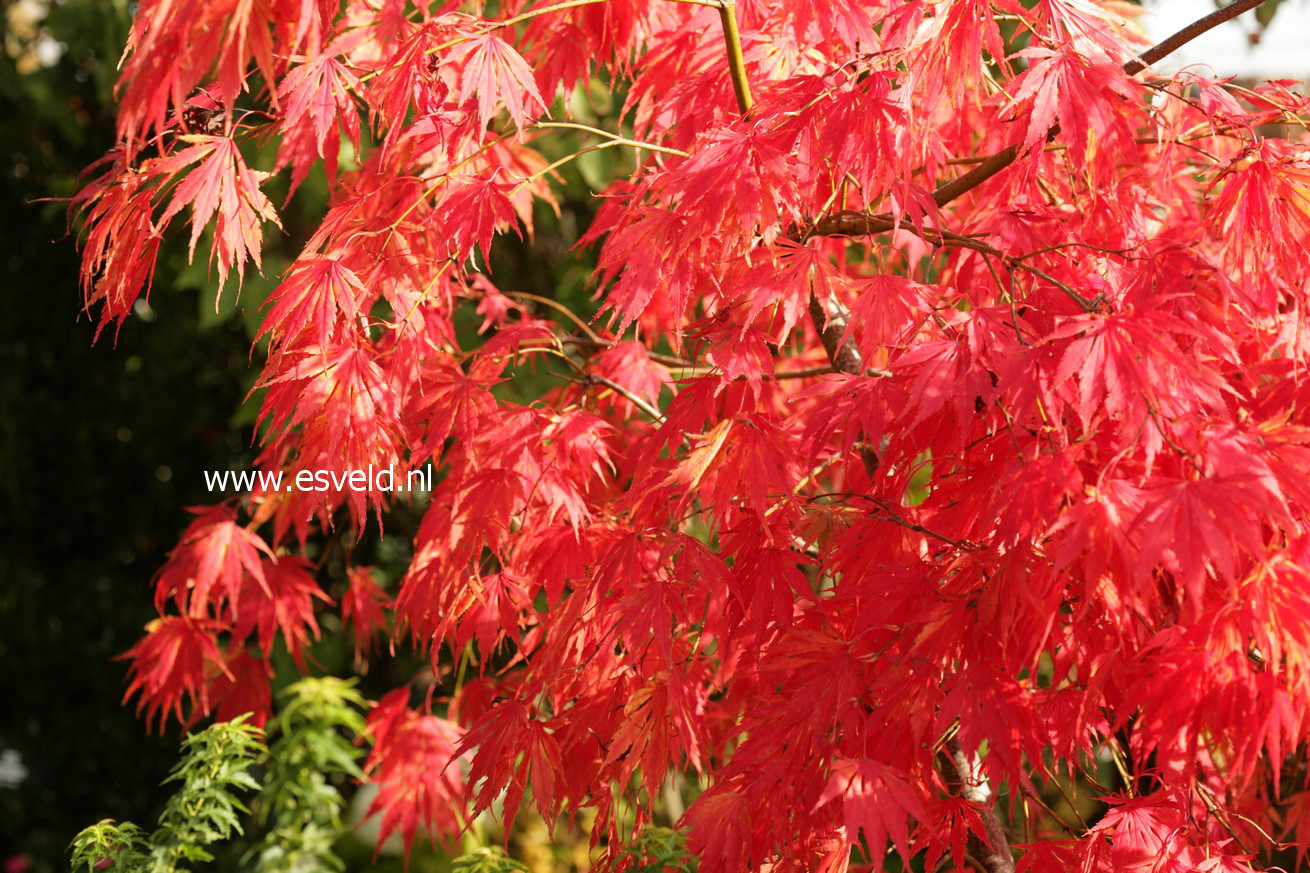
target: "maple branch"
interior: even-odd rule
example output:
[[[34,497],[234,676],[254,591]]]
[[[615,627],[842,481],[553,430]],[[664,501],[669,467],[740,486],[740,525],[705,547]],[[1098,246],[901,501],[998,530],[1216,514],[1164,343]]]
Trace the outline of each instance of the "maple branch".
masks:
[[[820,337],[835,372],[850,375],[860,375],[866,373],[862,357],[853,340],[845,340],[850,313],[836,298],[831,298],[827,308],[812,291],[809,300],[809,314],[814,327]],[[872,477],[881,463],[872,445],[865,443],[859,450],[867,474]]]
[[[1025,259],[1041,252],[1035,252],[1020,256],[1011,256],[985,242],[940,228],[918,228],[910,224],[901,224],[899,228],[909,232],[934,245],[948,245],[966,248],[999,258],[1010,269],[1021,269],[1055,286],[1087,312],[1096,312],[1101,300],[1087,298],[1066,284],[1038,268],[1026,263]],[[886,232],[897,228],[888,216],[848,212],[842,212],[816,223],[806,235],[834,235],[853,236]],[[845,358],[858,354],[849,342],[839,348],[827,346],[829,339],[825,337],[825,345],[831,357],[835,352]],[[828,318],[839,322],[844,334],[846,317],[840,313],[828,313]],[[840,345],[842,333],[837,333],[832,340]],[[816,301],[811,301],[811,315],[814,316]],[[843,372],[839,366],[834,362],[834,367]],[[818,314],[824,314],[821,305]]]
[[[753,105],[753,99],[746,73],[740,35],[735,14],[735,0],[719,0],[718,5],[728,57],[730,73],[739,109],[743,116],[748,113]]]
[[[1071,837],[1076,839],[1082,836],[1083,832],[1075,828],[1068,823],[1032,788],[1027,785],[1019,785],[1022,791],[1031,800],[1067,834]],[[1082,831],[1086,830],[1085,824]]]
[[[772,377],[777,380],[808,378],[816,376],[833,374],[839,372],[833,366],[817,366],[788,371],[775,372]],[[890,371],[877,368],[864,368],[864,375],[874,377],[885,378],[891,375]]]
[[[1022,269],[1053,285],[1075,302],[1086,312],[1091,313],[1098,310],[1103,299],[1102,295],[1089,299],[1066,284],[1040,269],[1026,263],[1023,256],[1015,257],[1007,255],[990,245],[939,229],[936,229],[943,245],[952,245],[966,248],[1000,258],[1003,264],[1012,269],[1017,268]]]
[[[974,804],[987,834],[990,846],[986,845],[973,833],[969,833],[969,855],[980,858],[985,873],[1014,873],[1015,867],[1005,829],[996,811],[989,801],[991,793],[987,781],[976,774],[954,737],[948,741],[947,749],[960,780],[960,796]],[[852,340],[845,337],[850,314],[834,297],[827,308],[812,292],[809,302],[810,317],[821,339],[835,371],[856,376],[864,371],[862,356]],[[860,449],[867,473],[872,476],[879,464],[877,454],[867,446]],[[858,216],[865,223],[866,233],[870,222],[878,220],[872,217]],[[926,530],[920,530],[923,534],[945,539]],[[889,511],[894,522],[899,518]],[[843,213],[838,219],[849,217]]]
[[[567,0],[546,6],[534,8],[511,18],[492,21],[483,21],[484,27],[476,32],[463,34],[451,40],[425,50],[425,56],[430,56],[465,42],[506,27],[510,27],[548,13],[564,10],[580,6],[609,2],[609,0]],[[372,70],[358,78],[358,82],[362,84],[382,73],[400,67],[399,63],[394,62],[389,65]]]
[[[1214,27],[1262,4],[1265,0],[1238,0],[1232,4],[1193,22],[1123,65],[1124,71],[1130,75],[1136,74]],[[1012,145],[988,157],[961,159],[957,163],[977,163],[973,169],[961,176],[938,187],[933,194],[934,201],[940,208],[984,183],[1005,169],[1017,159],[1019,152],[1018,145]],[[839,216],[818,221],[806,235],[850,235],[851,231],[844,226]],[[1058,123],[1048,130],[1046,140],[1050,140],[1060,132]],[[877,219],[891,222],[891,215],[878,215]]]
[[[567,129],[587,132],[604,137],[618,145],[625,145],[640,149],[681,157],[689,157],[689,153],[679,149],[631,139],[603,129],[583,124],[568,122],[537,122],[530,125],[530,129]]]
[[[615,341],[601,339],[593,335],[593,337],[583,337],[576,335],[572,335],[562,338],[561,342],[573,345],[606,350],[614,348]],[[647,350],[646,354],[649,359],[669,367],[696,368],[694,363],[678,357]]]
[[[557,301],[537,295],[525,292],[517,292],[511,291],[505,293],[505,296],[531,301],[550,307],[562,313],[576,324],[579,328],[585,332],[592,341],[598,344],[604,343],[585,321],[565,305]]]
[[[1134,75],[1220,24],[1232,19],[1262,4],[1266,0],[1240,0],[1228,6],[1218,9],[1182,28],[1164,40],[1148,49],[1122,66],[1127,74]]]
[[[1236,138],[1229,128],[1223,126],[1183,136],[1162,138],[1156,135],[1138,136],[1133,139],[1135,143],[1141,145],[1187,145],[1193,140],[1214,138],[1223,136]],[[947,166],[961,166],[976,165],[987,161],[991,156],[984,155],[952,158],[947,159],[942,163]],[[1044,148],[1045,152],[1067,151],[1068,145],[1064,143],[1049,143]],[[927,167],[919,167],[914,172],[915,176],[924,171]]]
[[[638,408],[656,421],[662,421],[665,417],[660,411],[618,383],[597,374],[589,373],[584,377],[590,381],[608,388],[634,404]]]
[[[809,315],[819,335],[835,372],[851,375],[860,374],[864,368],[861,354],[853,342],[844,342],[849,320],[849,312],[844,305],[834,298],[829,301],[827,306],[812,294],[809,301]]]
[[[1131,76],[1138,73],[1214,27],[1264,3],[1267,0],[1238,0],[1232,4],[1193,22],[1123,65],[1124,71]],[[940,187],[934,192],[933,197],[938,206],[943,206],[982,184],[1009,166],[1018,157],[1018,146],[1012,145],[984,160],[970,172]],[[1059,125],[1054,125],[1047,133],[1048,140],[1059,133]]]
[[[946,741],[945,749],[959,780],[959,796],[975,806],[981,818],[988,839],[985,844],[971,829],[968,833],[967,848],[968,855],[978,859],[987,873],[1014,873],[1016,868],[1004,827],[991,802],[992,793],[986,778],[979,772],[977,757],[966,754],[960,744],[957,733]]]
[[[1056,774],[1051,772],[1044,762],[1040,764],[1042,771],[1047,778],[1050,784],[1053,784],[1057,789],[1073,814],[1077,819],[1084,832],[1088,830],[1089,825],[1078,810],[1073,798],[1070,795]]]
[[[647,350],[645,354],[650,360],[670,368],[692,371],[693,375],[702,375],[713,371],[712,367],[699,364],[694,361],[672,355]],[[839,373],[834,367],[828,365],[804,367],[793,370],[776,371],[771,375],[762,375],[764,381],[775,380],[779,381],[808,378]],[[614,342],[605,340],[592,333],[589,337],[571,335],[561,338],[561,342],[573,345],[606,350],[614,347]],[[864,376],[886,378],[892,375],[888,370],[870,367],[864,369]],[[506,292],[508,296],[531,296],[518,292]],[[737,381],[746,380],[746,375],[736,377]]]
[[[867,498],[887,515],[881,516],[876,514],[871,514],[871,518],[885,520],[906,528],[914,532],[922,534],[963,551],[980,551],[983,547],[975,543],[957,540],[936,532],[924,526],[906,519],[890,508],[884,501],[872,498]]]
[[[1251,851],[1234,828],[1231,821],[1226,812],[1217,805],[1217,797],[1206,787],[1198,782],[1194,787],[1198,796],[1202,799],[1209,815],[1214,816],[1231,836],[1242,853],[1254,859],[1257,853]],[[1256,825],[1256,829],[1276,847],[1277,843],[1263,829]]]
[[[511,198],[526,186],[551,173],[560,167],[582,157],[587,154],[605,149],[623,145],[621,140],[609,140],[604,142],[590,145],[557,159],[546,166],[521,179],[511,191],[509,195]]]

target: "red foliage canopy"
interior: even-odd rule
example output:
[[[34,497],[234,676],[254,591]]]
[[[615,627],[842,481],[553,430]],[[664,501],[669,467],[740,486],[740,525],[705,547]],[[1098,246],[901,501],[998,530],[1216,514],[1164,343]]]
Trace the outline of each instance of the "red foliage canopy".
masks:
[[[149,284],[162,234],[186,210],[192,250],[211,225],[218,282],[260,260],[262,234],[279,221],[244,145],[268,139],[295,186],[323,161],[332,203],[267,304],[263,470],[435,469],[438,475],[407,573],[390,592],[357,567],[339,601],[364,656],[380,631],[429,652],[441,676],[466,659],[488,678],[463,683],[442,714],[414,710],[394,692],[374,711],[371,774],[384,831],[448,833],[502,796],[509,816],[526,796],[546,816],[595,807],[595,839],[617,848],[632,836],[614,810],[620,797],[645,821],[671,771],[695,771],[706,786],[682,820],[703,871],[877,869],[888,854],[1023,870],[1249,870],[1280,841],[1310,835],[1310,775],[1302,762],[1310,726],[1310,434],[1310,150],[1268,131],[1303,129],[1307,100],[1279,82],[1251,89],[1191,72],[1163,76],[1115,0],[740,0],[583,0],[494,3],[497,17],[429,0],[141,0],[121,73],[120,147],[94,168],[74,202],[85,231],[84,295],[106,325],[123,319]],[[259,492],[200,512],[157,580],[161,618],[131,653],[131,695],[150,717],[191,720],[267,706],[267,660],[277,637],[299,660],[330,601],[309,561],[319,539],[385,516],[395,494],[339,488]],[[609,327],[493,285],[478,268],[498,235],[531,233],[534,203],[552,204],[552,166],[533,146],[564,134],[636,154],[630,174],[613,180],[583,242],[598,249],[596,279]],[[572,122],[564,96],[599,82],[624,96],[619,130]],[[557,367],[552,389],[527,406],[492,390],[518,367],[546,358]],[[1061,822],[1041,797],[1072,780],[1099,793],[1100,819]],[[483,321],[471,343],[455,327],[461,308]]]

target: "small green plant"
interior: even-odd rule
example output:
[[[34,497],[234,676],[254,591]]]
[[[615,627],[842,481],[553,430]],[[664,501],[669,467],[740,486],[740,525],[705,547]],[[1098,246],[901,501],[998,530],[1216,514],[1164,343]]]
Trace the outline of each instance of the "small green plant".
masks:
[[[153,867],[160,871],[178,869],[178,861],[193,862],[214,860],[205,847],[243,832],[239,817],[250,810],[238,799],[237,790],[258,790],[259,784],[248,771],[266,754],[262,731],[247,721],[244,715],[231,721],[218,723],[202,731],[188,735],[183,742],[184,757],[174,768],[166,782],[182,782],[181,788],[170,798],[160,819],[160,828],[151,838]]]
[[[249,811],[237,795],[239,791],[257,790],[260,786],[249,771],[266,753],[261,729],[249,723],[246,715],[188,735],[183,742],[183,756],[164,783],[181,782],[180,787],[169,800],[159,820],[159,828],[147,839],[139,827],[129,822],[119,824],[107,819],[81,832],[72,843],[72,870],[98,871],[107,869],[147,873],[173,873],[195,863],[214,860],[207,847],[242,832],[240,817]]]
[[[207,848],[244,832],[241,821],[250,811],[238,794],[258,790],[254,817],[264,834],[245,860],[255,857],[255,870],[271,872],[342,870],[344,866],[332,848],[345,830],[342,816],[346,802],[337,784],[364,777],[357,763],[362,754],[352,740],[364,732],[364,700],[355,689],[355,680],[304,678],[282,691],[283,706],[267,731],[271,742],[266,747],[264,732],[243,716],[188,735],[183,742],[183,756],[166,781],[181,783],[160,817],[158,829],[148,837],[137,825],[105,820],[82,831],[71,844],[73,870],[172,873],[215,858]],[[251,774],[256,765],[264,767],[263,784]]]
[[[128,821],[118,825],[112,820],[106,819],[81,831],[72,843],[72,870],[98,870],[105,869],[134,871],[149,869],[149,843],[141,829]]]
[[[520,862],[508,857],[498,848],[480,847],[453,860],[452,865],[452,873],[526,873],[530,869]]]
[[[257,819],[266,832],[258,849],[258,871],[298,871],[343,870],[343,864],[332,848],[345,829],[341,816],[346,802],[336,784],[346,778],[363,779],[357,761],[363,754],[350,739],[364,731],[364,700],[355,689],[356,681],[327,677],[302,679],[283,691],[285,702],[277,719],[270,725],[269,766],[257,808]]]
[[[626,870],[630,873],[663,873],[667,871],[679,871],[683,873],[694,873],[697,869],[696,858],[687,851],[683,834],[676,830],[651,825],[643,828],[634,842],[624,848],[622,856],[627,863]]]

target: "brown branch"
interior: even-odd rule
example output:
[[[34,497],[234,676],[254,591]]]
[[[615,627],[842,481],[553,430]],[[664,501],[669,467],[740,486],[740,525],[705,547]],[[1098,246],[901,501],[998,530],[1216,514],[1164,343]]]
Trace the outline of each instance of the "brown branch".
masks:
[[[987,835],[987,845],[971,830],[968,834],[967,853],[978,860],[987,873],[1014,873],[1016,868],[1005,829],[992,804],[992,792],[986,779],[979,771],[977,760],[966,753],[961,746],[957,735],[947,740],[945,750],[957,775],[959,784],[958,795],[975,806]]]
[[[845,337],[850,314],[841,303],[834,298],[830,298],[827,307],[812,292],[809,301],[809,315],[819,335],[835,372],[850,375],[859,375],[865,373],[862,356],[854,341]],[[880,465],[880,460],[871,442],[864,441],[859,451],[867,474],[872,477]]]
[[[850,375],[860,374],[864,370],[862,356],[852,340],[844,342],[849,320],[849,313],[843,305],[835,299],[831,299],[826,306],[816,296],[811,295],[809,302],[809,314],[814,325],[819,334],[830,361],[835,372]]]
[[[909,224],[902,224],[902,229],[915,234],[930,244],[962,247],[999,258],[1008,269],[1021,269],[1053,285],[1076,303],[1087,313],[1099,310],[1100,300],[1087,298],[1066,284],[1040,269],[1026,263],[1025,259],[1037,253],[1020,256],[1011,256],[982,241],[935,227],[919,228]],[[828,217],[814,227],[815,232],[827,235],[862,235],[891,231],[894,226],[889,219],[852,212],[845,212]],[[841,313],[828,313],[828,323],[840,324],[840,330],[833,331],[833,336],[824,336],[825,348],[831,357],[834,353],[847,360],[854,354],[854,364],[859,365],[858,353],[849,342],[842,346],[841,338],[846,328],[847,316]],[[810,305],[811,318],[816,315],[815,307],[819,306],[818,315],[823,315],[822,306],[812,297]],[[859,372],[858,366],[852,370],[845,370],[834,361],[834,369],[840,372]],[[831,346],[829,341],[837,343],[839,347]]]
[[[1164,138],[1154,135],[1134,137],[1134,143],[1141,145],[1188,145],[1192,140],[1213,138],[1224,136],[1232,137],[1231,128],[1227,127],[1220,127],[1180,137]],[[943,163],[948,166],[977,165],[986,161],[992,156],[971,156],[946,159]],[[1062,143],[1052,143],[1045,146],[1044,151],[1051,152],[1067,150],[1068,146]],[[922,167],[916,170],[916,174],[923,171]]]
[[[775,371],[772,377],[775,380],[783,380],[809,378],[817,376],[828,375],[839,372],[831,366],[817,366],[800,369],[784,371]],[[869,367],[864,369],[864,375],[869,377],[886,378],[892,376],[889,370]],[[736,377],[740,379],[745,377]]]
[[[1267,0],[1238,0],[1232,4],[1197,20],[1122,66],[1125,72],[1131,75],[1141,71],[1217,25],[1258,6]],[[934,201],[940,208],[986,182],[1012,164],[1019,156],[1019,146],[1012,145],[988,157],[966,159],[978,164],[967,173],[938,187],[933,194]],[[819,235],[859,235],[867,232],[843,217],[831,217],[820,220],[804,233],[805,237]],[[890,226],[892,220],[890,214],[869,217],[868,222]],[[1053,125],[1045,137],[1049,141],[1059,133],[1059,125]]]
[[[711,366],[675,356],[646,350],[645,354],[649,359],[672,369],[690,370],[695,375],[702,375],[713,370]],[[771,375],[760,376],[765,381],[802,379],[828,375],[839,372],[830,365],[804,367],[792,370],[777,370]],[[560,343],[589,349],[606,350],[614,347],[614,342],[575,335],[561,337]],[[866,368],[863,374],[870,377],[887,378],[892,374],[887,370],[875,368]],[[736,377],[738,381],[748,380],[744,374]],[[530,349],[535,347],[526,344],[523,348]],[[554,348],[554,346],[543,346],[540,348]]]
[[[1125,72],[1132,76],[1218,25],[1234,18],[1262,4],[1266,0],[1239,0],[1229,6],[1219,9],[1179,30],[1164,40],[1148,49],[1137,57],[1124,65]]]
[[[1137,73],[1218,25],[1262,4],[1267,0],[1238,0],[1232,4],[1193,22],[1123,65],[1124,71],[1131,76]],[[1010,146],[986,159],[971,171],[934,191],[934,199],[938,206],[943,206],[982,184],[1009,166],[1018,157],[1018,146]],[[1058,134],[1059,125],[1055,125],[1048,131],[1047,140]]]
[[[1019,151],[1018,146],[1012,145],[990,156],[964,175],[943,185],[934,191],[933,198],[939,207],[943,206],[982,184],[1008,167],[1017,158]],[[1048,137],[1058,132],[1058,125],[1055,125]]]

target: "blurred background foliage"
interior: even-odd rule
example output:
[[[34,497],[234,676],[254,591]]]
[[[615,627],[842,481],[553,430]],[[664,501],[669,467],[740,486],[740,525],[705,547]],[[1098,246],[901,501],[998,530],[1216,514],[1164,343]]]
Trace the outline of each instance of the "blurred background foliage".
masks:
[[[132,7],[128,0],[6,0],[4,55],[0,60],[0,208],[6,219],[0,245],[5,311],[0,323],[0,871],[18,873],[68,869],[68,845],[79,830],[107,817],[151,825],[172,791],[160,784],[178,758],[180,730],[152,737],[123,700],[125,663],[114,659],[137,640],[154,614],[150,582],[188,519],[184,508],[216,501],[205,489],[202,470],[247,469],[255,456],[252,428],[258,398],[245,399],[260,364],[249,357],[260,305],[325,208],[326,186],[320,172],[285,207],[285,177],[268,186],[287,231],[266,228],[264,276],[249,275],[237,299],[234,283],[217,302],[203,255],[190,265],[176,239],[162,254],[153,290],[114,336],[111,327],[95,342],[95,321],[80,306],[77,251],[67,228],[64,202],[82,169],[114,145],[113,82]],[[561,212],[538,208],[533,238],[498,244],[491,267],[497,286],[562,301],[585,318],[594,312],[590,254],[570,251],[595,210],[589,194],[631,157],[613,149],[587,155],[561,169],[556,188]],[[552,837],[542,821],[522,820],[512,835],[511,850],[536,872],[588,868],[586,834],[565,822]],[[354,549],[353,562],[375,566],[378,580],[392,587],[407,563],[410,540],[423,507],[401,507],[387,523],[385,540],[370,529]],[[375,657],[360,690],[374,698],[426,669],[427,659],[404,653]],[[330,614],[311,660],[326,675],[353,673],[353,643]],[[401,857],[389,849],[375,865],[367,824],[337,846],[349,869],[402,870]],[[595,120],[617,109],[598,93],[569,101],[581,120]],[[523,402],[541,392],[547,376],[528,373],[502,389]],[[237,869],[254,840],[235,840],[213,865],[217,869]],[[429,848],[415,852],[410,870],[448,870],[449,858]],[[583,146],[573,135],[553,136],[539,145],[552,159]],[[325,586],[335,596],[344,585],[341,560],[332,560]],[[275,691],[296,677],[282,652]],[[361,791],[349,813],[357,820],[368,799]],[[248,154],[256,166],[272,166],[271,154]],[[426,682],[450,685],[454,677],[429,673]],[[500,839],[493,825],[482,836]]]

